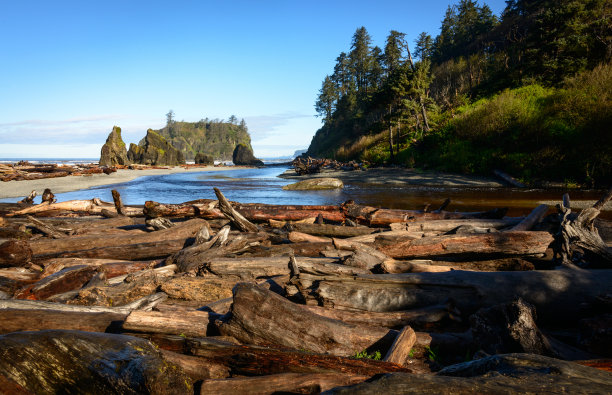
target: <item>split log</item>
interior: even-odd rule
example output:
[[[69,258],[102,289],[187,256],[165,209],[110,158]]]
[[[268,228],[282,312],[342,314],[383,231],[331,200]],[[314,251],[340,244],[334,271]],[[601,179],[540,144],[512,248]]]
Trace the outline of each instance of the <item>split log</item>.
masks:
[[[498,209],[485,212],[468,212],[464,213],[458,212],[448,212],[444,211],[436,212],[429,212],[414,210],[381,209],[373,207],[359,205],[350,201],[343,204],[341,207],[346,217],[351,219],[359,223],[374,227],[386,227],[393,223],[414,221],[418,219],[423,220],[460,219],[475,218],[481,218],[498,219],[503,217],[508,209]]]
[[[379,373],[403,371],[410,372],[414,370],[390,363],[368,359],[355,359],[330,355],[315,354],[302,351],[281,350],[269,347],[238,345],[210,338],[186,339],[188,351],[190,354],[229,366],[232,376],[243,375],[247,376],[276,374],[283,373],[308,373],[341,372],[345,374],[371,376]]]
[[[485,228],[500,229],[510,227],[516,225],[521,222],[524,218],[505,218],[503,219],[456,219],[434,220],[419,220],[411,222],[400,222],[390,224],[390,228],[394,231],[423,232],[430,232],[445,233],[464,225],[470,225],[479,228]]]
[[[436,272],[447,272],[458,268],[453,268],[452,266],[434,265],[432,260],[418,260],[402,261],[388,260],[381,264],[382,273],[413,273]]]
[[[249,280],[291,274],[288,267],[289,257],[264,257],[262,258],[216,258],[204,263],[201,272],[223,277],[245,280]],[[337,275],[354,275],[359,273],[364,274],[370,271],[338,264],[338,260],[334,258],[314,258],[300,257],[297,261],[300,272],[330,276]]]
[[[405,366],[410,355],[412,348],[416,342],[416,335],[413,329],[409,326],[405,326],[400,332],[393,343],[383,360],[386,362],[390,362]]]
[[[0,244],[0,267],[13,267],[17,266],[22,267],[28,264],[32,259],[32,250],[29,243],[27,241],[19,240],[10,240]]]
[[[55,329],[76,330],[90,332],[111,332],[118,333],[121,329],[121,325],[127,316],[127,313],[113,312],[64,311],[52,310],[37,310],[1,309],[2,320],[0,320],[0,334],[13,332],[47,330]]]
[[[250,204],[243,204],[230,202],[233,208],[237,210],[248,220],[254,222],[266,222],[270,220],[283,221],[297,221],[307,219],[316,218],[320,213],[325,220],[340,223],[344,221],[345,217],[338,206],[280,205]],[[144,212],[147,217],[151,218],[163,216],[164,217],[198,217],[206,219],[224,219],[225,217],[221,211],[217,208],[218,202],[215,200],[209,200],[203,199],[198,201],[179,204],[164,204],[152,201],[145,202]]]
[[[194,310],[195,311],[165,312],[149,311],[151,312],[133,311],[128,315],[123,324],[124,330],[141,332],[171,334],[192,337],[204,337],[214,335],[216,331],[216,327],[211,323],[220,316],[215,314],[201,311]],[[212,314],[211,318],[208,317]]]
[[[294,223],[287,225],[287,229],[290,230],[317,236],[330,237],[336,237],[343,238],[359,236],[370,234],[377,230],[366,227],[357,227],[341,226],[325,224],[316,224]]]
[[[451,298],[464,318],[481,308],[508,302],[519,296],[536,307],[540,319],[549,321],[576,322],[581,317],[597,311],[597,301],[598,295],[609,292],[609,285],[612,280],[612,270],[584,271],[577,272],[573,270],[556,270],[552,271],[507,272],[474,272],[454,271],[443,273],[390,274],[324,277],[316,276],[300,273],[299,280],[302,285],[305,300],[314,299],[321,305],[342,309],[356,309],[381,312],[404,310],[442,304]]]
[[[31,223],[30,226],[50,237],[56,239],[63,238],[67,236],[66,234],[58,231],[51,226],[46,224],[39,220],[33,217],[28,215],[27,218]]]
[[[165,360],[176,365],[181,367],[186,374],[190,377],[193,383],[207,379],[220,379],[230,377],[230,370],[226,365],[205,359],[162,349],[161,352]],[[211,393],[219,393],[214,391]]]
[[[68,312],[87,313],[95,313],[106,312],[124,314],[128,314],[134,310],[150,311],[158,304],[167,299],[167,295],[162,292],[149,295],[122,306],[111,307],[74,305],[42,301],[20,300],[0,300],[0,310],[4,311],[5,309],[28,310],[34,312],[30,315],[32,320],[36,320],[36,312],[45,310]]]
[[[232,206],[227,200],[218,188],[213,188],[218,199],[219,203],[219,208],[224,215],[229,219],[232,224],[240,230],[244,232],[258,232],[259,228],[250,222],[236,210]]]
[[[560,230],[555,236],[555,246],[554,244],[555,256],[565,265],[572,265],[574,260],[578,263],[582,262],[612,268],[612,248],[608,247],[602,239],[594,225],[595,220],[606,203],[612,199],[612,187],[607,192],[593,207],[582,210],[578,216],[574,219],[570,217],[571,212],[569,204],[569,197],[564,198],[564,204],[557,206],[560,213],[561,221]]]
[[[427,329],[438,326],[445,320],[451,316],[449,312],[450,308],[445,305],[440,305],[411,310],[384,312],[378,312],[359,310],[346,310],[326,308],[320,306],[304,305],[303,308],[312,312],[318,315],[345,322],[346,323],[359,324],[368,323],[368,325],[390,328],[399,328],[409,325],[416,328]]]
[[[54,295],[74,290],[80,288],[93,278],[97,271],[97,267],[93,266],[73,266],[62,270],[46,277],[39,281],[35,284],[17,293],[15,297],[21,299],[44,300]]]
[[[549,210],[549,206],[545,204],[542,204],[537,207],[522,221],[508,230],[513,231],[526,231],[530,230],[541,221]]]
[[[554,239],[548,232],[504,232],[497,233],[466,235],[449,235],[404,241],[387,245],[381,245],[377,248],[392,258],[401,259],[454,256],[465,257],[513,256],[543,254]]]
[[[431,393],[449,395],[530,393],[534,394],[557,393],[571,394],[578,393],[610,393],[611,379],[610,373],[574,363],[532,354],[507,354],[494,356],[446,367],[434,375],[417,375],[401,373],[382,375],[370,381],[352,386],[332,389],[326,394],[345,394],[378,395],[382,393],[395,394],[426,394]]]
[[[111,258],[131,260],[153,258],[169,255],[173,252],[180,250],[188,239],[194,236],[204,223],[202,219],[194,219],[165,230],[143,234],[133,235],[114,235],[105,237],[91,236],[76,236],[53,240],[38,240],[30,243],[35,258],[39,260],[55,257],[70,257]],[[158,245],[166,248],[166,252],[161,249]],[[145,252],[150,248],[150,253]],[[133,258],[135,256],[140,258]]]
[[[225,379],[204,380],[201,385],[200,394],[242,394],[246,393],[254,395],[260,394],[261,395],[275,393],[318,393],[329,390],[336,387],[351,385],[365,381],[369,377],[365,376],[353,376],[342,373],[283,373],[281,374],[269,375],[257,377],[248,377]]]
[[[116,212],[115,208],[113,203],[102,202],[98,198],[90,200],[77,200],[55,203],[44,203],[13,212],[7,215],[10,217],[30,214],[37,215],[51,215],[62,212],[81,213],[91,215],[101,215],[103,210],[107,210],[112,212]],[[126,215],[131,216],[142,216],[142,210],[130,207],[125,207]]]
[[[295,243],[305,242],[320,243],[330,243],[332,239],[325,237],[314,236],[310,234],[295,231],[291,231],[288,236],[289,240]]]

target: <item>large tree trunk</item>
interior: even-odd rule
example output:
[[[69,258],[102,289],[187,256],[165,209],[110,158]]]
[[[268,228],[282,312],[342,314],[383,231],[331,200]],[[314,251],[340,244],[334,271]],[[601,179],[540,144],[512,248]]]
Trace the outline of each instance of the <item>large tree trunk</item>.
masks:
[[[108,312],[87,312],[71,311],[3,309],[0,313],[2,317],[0,321],[0,334],[23,331],[32,331],[57,329],[87,331],[88,332],[119,332],[121,328],[121,324],[126,317],[128,313]]]
[[[344,221],[344,216],[338,206],[280,205],[252,204],[242,204],[234,202],[230,202],[233,208],[243,215],[247,220],[255,222],[264,222],[269,220],[288,221],[295,221],[310,218],[316,218],[320,213],[325,220],[340,222]],[[214,200],[201,200],[190,203],[174,204],[164,204],[148,200],[145,204],[144,212],[147,217],[198,217],[208,219],[219,219],[226,218],[218,208],[218,201]]]
[[[110,212],[116,213],[116,209],[114,203],[103,202],[98,199],[93,199],[91,200],[77,200],[55,203],[44,203],[13,212],[7,215],[9,217],[29,214],[34,215],[45,215],[43,216],[55,215],[59,213],[67,212],[88,215],[101,215],[104,209]],[[126,216],[143,216],[142,209],[130,207],[124,207],[124,212]]]
[[[220,379],[204,380],[200,389],[200,394],[243,394],[260,395],[276,393],[319,393],[337,387],[351,385],[365,381],[369,377],[365,376],[353,376],[342,373],[284,373],[280,374],[270,375],[255,377],[248,377],[225,379]]]
[[[299,273],[299,283],[305,300],[313,299],[323,306],[341,309],[356,309],[381,312],[405,310],[443,304],[450,298],[465,318],[480,308],[508,302],[519,296],[536,307],[539,318],[552,321],[575,322],[581,317],[592,312],[598,304],[598,295],[609,293],[612,276],[612,270],[585,271],[565,270],[548,271],[506,272],[472,272],[456,271],[438,273],[393,274],[322,277]]]
[[[165,230],[135,235],[114,235],[105,237],[93,236],[76,236],[53,240],[37,240],[29,243],[35,259],[46,259],[56,257],[67,257],[112,258],[129,260],[136,259],[145,259],[143,255],[148,255],[148,258],[155,258],[160,256],[159,248],[155,253],[147,254],[142,249],[155,248],[157,244],[162,245],[166,243],[167,252],[160,254],[164,257],[176,251],[176,245],[182,247],[189,238],[194,237],[200,228],[205,225],[205,220],[195,219]],[[140,258],[131,258],[136,255]]]
[[[397,243],[389,242],[378,246],[377,248],[392,258],[407,259],[455,256],[472,258],[477,257],[495,257],[543,254],[554,239],[548,232],[523,232],[507,232],[464,235],[449,235],[402,241]]]

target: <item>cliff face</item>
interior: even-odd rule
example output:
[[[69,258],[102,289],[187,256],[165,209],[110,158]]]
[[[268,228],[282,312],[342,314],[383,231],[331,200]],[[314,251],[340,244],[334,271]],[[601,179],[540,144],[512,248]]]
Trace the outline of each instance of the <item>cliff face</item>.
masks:
[[[146,136],[140,145],[131,144],[128,154],[128,159],[135,163],[149,165],[159,165],[174,166],[182,164],[185,164],[185,159],[181,151],[172,146],[166,139],[154,131],[149,129]]]
[[[171,144],[182,152],[185,160],[195,160],[196,153],[200,153],[212,156],[216,160],[231,160],[233,151],[237,144],[242,144],[248,147],[252,152],[250,135],[244,121],[238,124],[213,120],[202,120],[198,122],[179,122],[175,121],[163,128],[155,131],[166,139]]]
[[[121,137],[121,128],[114,126],[106,141],[106,143],[102,146],[100,160],[99,162],[100,166],[105,166],[126,165],[130,163],[127,156],[126,146]]]
[[[254,166],[262,166],[265,164],[261,160],[257,159],[250,148],[242,144],[238,144],[235,149],[233,153],[232,160],[235,165]]]

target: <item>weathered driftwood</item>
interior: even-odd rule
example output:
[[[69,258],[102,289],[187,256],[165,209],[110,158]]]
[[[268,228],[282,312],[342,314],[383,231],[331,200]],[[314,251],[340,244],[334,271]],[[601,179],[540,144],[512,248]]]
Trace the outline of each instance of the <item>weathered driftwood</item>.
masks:
[[[94,313],[105,312],[127,314],[134,310],[150,311],[158,304],[167,299],[167,294],[160,292],[143,297],[125,305],[113,307],[76,305],[50,302],[44,301],[20,300],[0,300],[0,310],[12,309],[23,310],[29,310],[33,312],[30,316],[32,320],[36,320],[36,312],[42,310],[49,311],[75,312],[80,313]]]
[[[5,267],[24,266],[32,260],[32,250],[29,243],[24,240],[10,240],[0,244],[0,267]]]
[[[44,278],[31,286],[17,293],[16,297],[22,299],[44,300],[51,296],[81,288],[85,284],[90,281],[97,272],[97,267],[93,266],[73,266],[61,270]]]
[[[189,378],[176,366],[163,359],[160,352],[148,341],[129,336],[89,332],[52,330],[54,331],[18,332],[0,336],[0,375],[20,385],[31,393],[65,393],[71,391],[77,391],[83,393],[116,393],[129,394],[146,393],[185,394],[193,391],[190,385]]]
[[[121,198],[120,194],[117,190],[113,189],[111,192],[117,214],[124,216],[127,214]]]
[[[0,320],[0,334],[13,332],[47,330],[54,329],[75,330],[91,332],[116,332],[120,331],[122,322],[127,317],[127,313],[97,311],[99,312],[81,311],[37,310],[26,309],[24,310],[18,309],[1,309],[0,314],[3,320]]]
[[[331,242],[330,238],[311,235],[311,234],[294,231],[291,231],[288,235],[288,239],[292,242],[296,243],[305,242],[323,243],[327,242]]]
[[[470,317],[471,331],[476,344],[489,355],[496,354],[504,354],[514,352],[520,352],[544,355],[555,356],[546,336],[540,331],[536,323],[536,312],[533,306],[519,298],[514,301],[481,309]]]
[[[343,309],[357,309],[382,312],[404,310],[442,304],[450,298],[465,318],[480,308],[508,302],[519,296],[536,307],[539,318],[551,321],[557,320],[565,322],[574,321],[596,308],[598,295],[608,293],[612,274],[612,270],[585,271],[563,270],[548,271],[508,272],[477,272],[455,271],[439,273],[390,274],[323,277],[300,273],[299,278],[304,298],[318,301],[319,305]]]
[[[381,312],[376,312],[360,310],[344,310],[327,308],[319,306],[304,305],[303,308],[319,315],[348,323],[359,324],[367,323],[368,325],[392,328],[400,328],[409,325],[418,328],[428,328],[435,327],[437,323],[449,318],[449,306],[444,305],[440,305],[417,309],[403,311]]]
[[[190,354],[223,364],[229,367],[232,375],[243,375],[247,376],[276,374],[293,372],[302,373],[341,372],[350,375],[358,375],[371,376],[379,373],[403,371],[410,372],[411,370],[396,364],[368,359],[358,359],[310,353],[303,351],[280,349],[269,347],[238,345],[209,338],[187,339],[187,348]]]
[[[280,374],[270,375],[255,377],[246,377],[226,379],[222,379],[204,380],[201,385],[200,394],[242,394],[246,393],[256,395],[256,394],[287,393],[319,393],[336,387],[350,385],[365,381],[369,377],[365,376],[354,376],[341,373],[284,373]]]
[[[256,226],[250,222],[236,210],[232,206],[227,200],[218,188],[214,188],[215,193],[218,199],[219,204],[218,205],[221,211],[230,221],[235,227],[244,232],[256,232],[260,229]]]
[[[378,267],[388,261],[394,261],[385,254],[365,244],[356,242],[351,242],[340,239],[334,239],[334,245],[339,249],[348,250],[354,252],[350,255],[342,258],[342,262],[344,265],[371,270]]]
[[[549,206],[545,204],[542,204],[537,207],[524,219],[518,224],[509,229],[509,231],[526,231],[530,230],[541,221],[549,210]]]
[[[53,240],[38,240],[30,243],[30,247],[36,259],[46,259],[54,257],[67,257],[74,256],[79,257],[124,259],[128,260],[154,258],[170,255],[172,252],[180,250],[188,239],[193,237],[203,225],[203,221],[199,219],[193,219],[170,229],[161,231],[134,235],[114,235],[105,237],[91,236],[76,236]],[[163,246],[166,250],[161,249],[155,245]],[[152,251],[146,254],[147,249]]]
[[[415,375],[400,373],[383,375],[373,380],[352,386],[340,387],[330,390],[326,394],[344,394],[377,395],[382,393],[421,394],[425,393],[448,394],[482,394],[548,393],[563,394],[586,393],[592,394],[608,393],[612,385],[612,376],[607,372],[574,363],[532,354],[507,354],[494,356],[446,367],[435,375]]]
[[[31,223],[30,226],[50,237],[56,239],[63,238],[67,236],[66,234],[54,229],[54,227],[47,224],[33,217],[28,215],[27,218]]]
[[[378,245],[379,250],[391,257],[401,259],[455,256],[468,257],[511,256],[543,254],[554,239],[548,232],[503,232],[496,233],[465,235],[449,235],[402,241],[395,243],[391,242],[387,245]]]
[[[417,340],[415,331],[409,326],[405,326],[400,332],[389,349],[383,360],[386,362],[390,362],[406,366],[408,360],[413,347]]]
[[[202,304],[211,302],[232,296],[232,289],[236,282],[236,280],[220,278],[215,276],[207,277],[175,276],[164,281],[160,286],[160,290],[166,293],[171,299],[197,301]]]
[[[201,271],[223,277],[227,277],[245,280],[263,278],[267,278],[280,275],[286,275],[291,274],[288,267],[289,257],[264,257],[262,258],[214,258],[203,264]],[[301,272],[323,275],[352,275],[360,273],[364,274],[369,272],[366,270],[338,264],[338,260],[334,258],[316,258],[300,257],[296,259]]]
[[[230,202],[233,208],[237,210],[248,220],[254,222],[266,222],[270,220],[283,221],[297,221],[317,217],[320,213],[326,221],[342,222],[345,217],[338,206],[281,205],[249,204],[243,204]],[[148,217],[198,217],[208,219],[223,219],[225,217],[218,207],[218,201],[202,199],[198,201],[179,204],[164,204],[152,201],[145,202],[144,214]]]
[[[20,203],[29,204],[33,204],[33,202],[36,196],[37,196],[37,192],[36,190],[32,190],[30,194],[19,202]]]
[[[191,337],[205,337],[214,334],[216,328],[211,324],[218,315],[214,314],[211,320],[209,317],[212,313],[194,310],[195,311],[166,312],[148,311],[150,312],[137,311],[133,311],[128,315],[123,324],[123,328],[128,331],[132,331],[181,335]]]
[[[274,293],[246,283],[238,283],[234,289],[234,299],[230,312],[226,318],[217,322],[221,335],[232,336],[245,343],[262,345],[271,343],[319,353],[329,353],[334,355],[347,356],[353,355],[355,351],[369,348],[386,337],[389,332],[384,329],[350,324],[316,315]],[[385,339],[388,347],[389,339]]]
[[[346,238],[365,235],[373,233],[376,230],[366,227],[357,227],[343,226],[324,224],[318,224],[293,223],[285,226],[288,230],[301,232],[317,236]]]
[[[181,354],[177,352],[162,349],[161,352],[165,360],[176,365],[181,367],[186,374],[190,377],[193,383],[207,379],[220,379],[230,377],[230,370],[226,365],[203,358]]]
[[[501,218],[505,215],[506,209],[498,209],[485,212],[472,212],[466,213],[441,211],[439,212],[427,212],[415,210],[407,210],[381,209],[373,207],[357,205],[352,202],[347,202],[342,205],[342,209],[346,217],[354,220],[359,223],[374,227],[386,227],[393,223],[414,221],[418,219],[423,220],[460,219],[475,218],[488,218],[492,219]]]
[[[160,260],[138,261],[132,261],[112,259],[80,258],[54,258],[40,262],[44,268],[40,278],[43,278],[67,268],[77,266],[97,266],[99,271],[103,271],[106,275],[106,278],[111,278],[152,267],[161,262]]]
[[[417,260],[401,261],[389,260],[381,263],[381,269],[383,273],[412,273],[435,272],[447,272],[458,268],[453,268],[452,266],[434,265],[432,260]]]
[[[389,226],[392,231],[425,232],[445,233],[462,226],[468,225],[480,228],[484,228],[499,229],[511,227],[521,222],[524,218],[506,218],[502,219],[456,219],[434,220],[419,220],[408,222],[391,223]]]
[[[555,256],[559,258],[564,265],[571,265],[574,261],[608,267],[612,267],[612,248],[608,247],[602,239],[594,225],[595,220],[606,203],[612,199],[612,187],[607,192],[593,207],[582,210],[575,219],[570,216],[571,212],[569,202],[569,196],[565,195],[563,204],[557,206],[559,210],[561,218],[561,223],[559,232],[555,236]]]
[[[103,202],[96,198],[91,200],[77,200],[55,203],[49,203],[45,202],[37,205],[13,212],[7,215],[9,217],[29,214],[38,216],[41,215],[51,215],[56,213],[65,212],[78,213],[92,215],[101,215],[103,210],[107,210],[112,212],[116,212],[116,210],[113,203]],[[125,213],[129,216],[142,216],[142,210],[137,208],[125,207]]]

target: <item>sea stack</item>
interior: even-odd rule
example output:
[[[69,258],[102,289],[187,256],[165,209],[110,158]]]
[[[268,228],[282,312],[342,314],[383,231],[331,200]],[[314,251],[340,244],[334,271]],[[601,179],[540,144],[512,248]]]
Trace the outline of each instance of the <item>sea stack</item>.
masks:
[[[133,163],[148,165],[176,166],[177,165],[185,164],[185,160],[183,154],[177,149],[167,142],[166,139],[151,129],[149,129],[145,138],[141,143],[141,145],[131,144],[127,155],[129,160]]]
[[[263,166],[264,164],[263,162],[255,157],[251,149],[243,144],[238,144],[235,149],[233,153],[233,162],[235,165],[254,166]]]
[[[105,166],[126,165],[130,163],[127,155],[126,146],[121,137],[121,127],[114,126],[101,150],[101,155],[99,163],[100,166]]]
[[[210,155],[205,154],[200,152],[198,152],[195,157],[195,164],[206,165],[214,165],[214,158]]]

